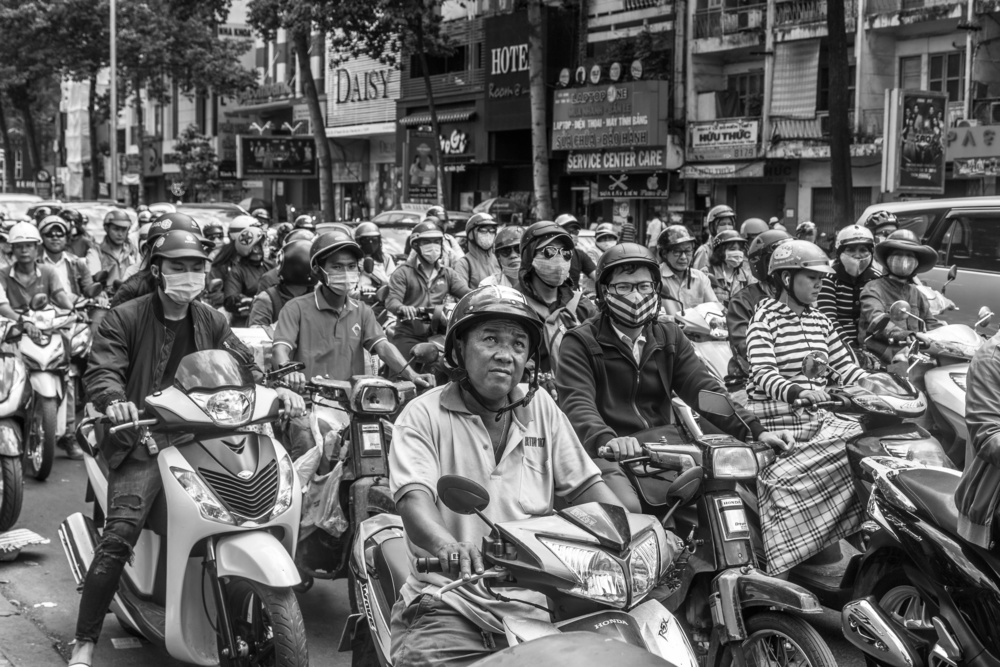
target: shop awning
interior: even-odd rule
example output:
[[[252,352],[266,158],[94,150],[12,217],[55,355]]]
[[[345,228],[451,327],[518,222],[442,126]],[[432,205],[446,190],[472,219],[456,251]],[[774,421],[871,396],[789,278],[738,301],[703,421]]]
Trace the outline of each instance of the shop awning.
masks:
[[[476,112],[475,106],[466,108],[450,109],[438,111],[437,115],[439,123],[467,121],[473,118]],[[419,112],[421,113],[412,114],[399,120],[399,123],[407,127],[430,124],[432,122],[430,112]]]
[[[819,39],[791,42],[783,42],[776,45],[775,52],[775,67],[772,91],[772,106],[771,115],[802,119],[813,119],[816,114],[816,107],[820,45]]]
[[[799,119],[773,118],[772,141],[776,139],[788,141],[791,140],[824,140],[821,121],[819,118],[798,120]]]

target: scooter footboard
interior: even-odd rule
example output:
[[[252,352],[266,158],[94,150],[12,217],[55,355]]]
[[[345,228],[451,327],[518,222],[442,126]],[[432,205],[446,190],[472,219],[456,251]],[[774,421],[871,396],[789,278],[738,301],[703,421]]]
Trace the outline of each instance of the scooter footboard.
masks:
[[[219,577],[239,577],[252,580],[276,588],[285,588],[299,584],[301,579],[291,556],[278,539],[269,533],[261,531],[235,533],[221,537],[216,546],[216,562]]]

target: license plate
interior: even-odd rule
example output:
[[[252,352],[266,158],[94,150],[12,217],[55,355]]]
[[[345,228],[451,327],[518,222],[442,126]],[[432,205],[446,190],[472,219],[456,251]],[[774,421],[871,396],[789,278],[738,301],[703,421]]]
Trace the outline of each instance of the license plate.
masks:
[[[362,455],[380,455],[382,451],[382,436],[380,424],[364,424],[362,427]]]
[[[749,528],[745,512],[742,508],[740,509],[728,509],[723,512],[726,530],[729,535],[736,533],[743,533],[748,532]]]

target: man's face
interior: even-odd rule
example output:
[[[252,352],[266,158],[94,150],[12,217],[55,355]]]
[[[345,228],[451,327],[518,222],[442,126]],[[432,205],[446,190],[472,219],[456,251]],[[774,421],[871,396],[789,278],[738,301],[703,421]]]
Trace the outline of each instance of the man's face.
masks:
[[[55,225],[48,228],[42,236],[44,245],[47,251],[54,254],[62,252],[65,248],[67,241],[65,230]]]
[[[12,253],[15,261],[22,265],[27,265],[34,262],[37,258],[37,250],[38,244],[34,242],[21,242],[12,244]]]
[[[731,230],[735,230],[735,219],[731,217],[723,217],[716,220],[716,235],[724,231]]]
[[[488,403],[502,402],[522,377],[530,352],[530,339],[524,327],[511,320],[492,320],[472,327],[458,343],[469,379],[475,389]]]
[[[694,244],[690,242],[675,245],[669,248],[666,252],[667,265],[674,271],[682,272],[688,269],[693,259]]]
[[[343,273],[347,271],[359,271],[359,264],[354,254],[346,250],[340,250],[326,257],[322,264],[322,269],[328,273]]]
[[[183,273],[190,273],[207,272],[208,268],[208,264],[204,259],[192,258],[165,259],[158,265],[155,264],[150,267],[154,277],[158,277],[158,272],[167,275],[171,275]]]
[[[124,226],[117,225],[112,223],[105,226],[107,237],[111,243],[113,245],[117,247],[125,244],[127,237],[129,228]]]

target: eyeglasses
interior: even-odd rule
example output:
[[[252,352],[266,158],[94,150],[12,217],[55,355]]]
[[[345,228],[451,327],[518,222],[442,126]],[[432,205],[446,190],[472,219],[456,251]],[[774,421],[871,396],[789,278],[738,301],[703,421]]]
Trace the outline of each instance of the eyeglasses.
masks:
[[[515,246],[508,246],[500,248],[495,251],[497,256],[500,257],[507,258],[514,255],[518,253],[518,248]]]
[[[478,233],[495,234],[497,233],[498,229],[497,227],[491,227],[493,226],[488,227],[482,226],[484,227],[480,227],[476,230]]]
[[[51,232],[44,233],[44,237],[49,238],[65,238],[66,234],[60,231],[55,231]]]
[[[538,251],[540,255],[547,259],[551,259],[559,255],[565,260],[571,260],[573,254],[572,250],[563,248],[558,246],[546,246]]]
[[[211,234],[213,235],[208,235],[207,234],[206,239],[212,241],[217,241],[222,240],[223,236],[222,234]]]
[[[613,283],[608,285],[609,290],[618,295],[625,295],[630,294],[633,290],[642,295],[648,295],[654,292],[655,287],[655,283],[651,281],[644,281],[636,283]]]
[[[672,248],[667,251],[670,255],[678,257],[686,255],[693,255],[693,249],[689,248]]]

